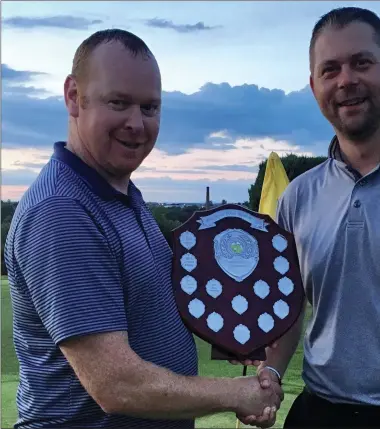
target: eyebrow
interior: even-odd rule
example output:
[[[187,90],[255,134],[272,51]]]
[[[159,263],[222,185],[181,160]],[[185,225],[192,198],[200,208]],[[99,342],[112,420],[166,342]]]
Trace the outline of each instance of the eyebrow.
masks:
[[[130,95],[123,93],[119,91],[112,91],[108,96],[108,97],[112,97],[119,98],[131,103],[133,102],[133,97],[130,96]],[[159,98],[152,98],[148,100],[147,99],[146,103],[154,103],[159,104],[161,103],[161,99]]]
[[[350,57],[350,61],[353,60],[355,60],[364,57],[368,57],[375,58],[374,54],[372,52],[364,50],[353,54]],[[320,68],[324,67],[328,65],[333,65],[339,62],[340,61],[336,59],[332,60],[331,58],[331,60],[327,60],[320,65]]]
[[[375,56],[372,52],[364,50],[365,51],[361,51],[352,55],[351,58],[356,59],[362,57],[368,57],[375,58]]]

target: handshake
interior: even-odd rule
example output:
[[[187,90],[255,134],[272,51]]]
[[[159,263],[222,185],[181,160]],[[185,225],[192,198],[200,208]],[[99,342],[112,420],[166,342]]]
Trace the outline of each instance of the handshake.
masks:
[[[243,424],[265,428],[273,426],[276,420],[276,414],[279,409],[284,398],[284,394],[278,376],[272,371],[264,367],[258,371],[257,376],[239,377],[234,379],[237,384],[239,394],[236,396],[236,413],[237,417]]]

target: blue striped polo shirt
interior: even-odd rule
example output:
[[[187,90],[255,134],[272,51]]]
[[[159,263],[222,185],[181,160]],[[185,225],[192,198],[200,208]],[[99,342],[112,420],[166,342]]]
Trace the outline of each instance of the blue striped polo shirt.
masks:
[[[136,186],[130,180],[128,196],[116,191],[94,170],[65,148],[65,142],[57,142],[54,148],[54,154],[18,204],[7,239],[5,255],[8,270],[14,320],[14,344],[20,366],[20,381],[17,393],[17,404],[19,415],[15,428],[179,428],[194,428],[194,421],[161,421],[106,414],[85,390],[59,348],[61,342],[72,337],[104,332],[127,331],[130,347],[143,359],[182,375],[197,376],[197,355],[193,337],[181,320],[173,294],[171,280],[172,252]]]

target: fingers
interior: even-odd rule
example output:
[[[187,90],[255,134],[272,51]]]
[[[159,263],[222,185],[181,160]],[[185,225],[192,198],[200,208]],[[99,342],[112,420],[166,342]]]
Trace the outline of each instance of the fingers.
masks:
[[[256,427],[267,428],[273,426],[276,420],[276,411],[277,411],[275,407],[266,407],[264,410],[262,415],[258,417],[254,416],[254,415],[242,417],[241,416],[237,416],[241,422],[245,425],[258,426]]]
[[[269,409],[270,411],[264,414],[256,419],[255,426],[262,428],[269,428],[273,426],[275,424],[276,420],[276,411],[277,411],[275,407],[273,407]]]
[[[258,422],[263,423],[269,420],[270,419],[271,411],[272,410],[271,407],[266,407],[264,410],[263,414],[256,419],[256,425],[257,423]]]
[[[262,388],[269,388],[271,385],[272,380],[272,376],[269,370],[266,370],[265,368],[259,372],[258,377],[260,384]]]
[[[229,360],[230,363],[234,365],[236,365],[240,364],[246,366],[254,366],[258,367],[261,363],[261,361],[257,360],[246,360],[242,361],[234,360]]]
[[[245,425],[253,425],[256,421],[256,416],[246,416],[248,417],[237,416],[238,419]]]

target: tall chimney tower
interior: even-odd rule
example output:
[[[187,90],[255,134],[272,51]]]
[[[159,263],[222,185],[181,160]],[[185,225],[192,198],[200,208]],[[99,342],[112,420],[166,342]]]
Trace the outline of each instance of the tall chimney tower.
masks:
[[[206,189],[206,205],[205,209],[208,210],[210,209],[210,195],[209,186],[207,186]]]

